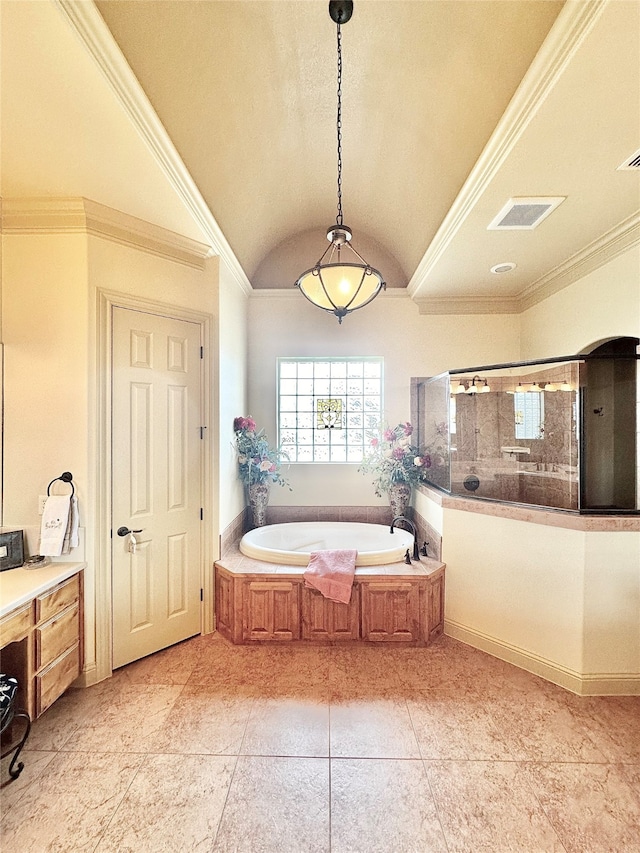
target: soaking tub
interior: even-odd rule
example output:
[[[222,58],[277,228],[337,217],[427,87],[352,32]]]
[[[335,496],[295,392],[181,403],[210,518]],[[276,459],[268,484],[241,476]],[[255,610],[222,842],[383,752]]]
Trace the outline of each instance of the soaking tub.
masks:
[[[397,526],[391,535],[389,525],[340,522],[290,522],[259,527],[245,534],[240,541],[240,550],[244,555],[258,560],[290,566],[307,566],[311,552],[338,549],[355,549],[358,553],[355,566],[376,566],[402,561],[407,549],[413,549],[413,534]]]

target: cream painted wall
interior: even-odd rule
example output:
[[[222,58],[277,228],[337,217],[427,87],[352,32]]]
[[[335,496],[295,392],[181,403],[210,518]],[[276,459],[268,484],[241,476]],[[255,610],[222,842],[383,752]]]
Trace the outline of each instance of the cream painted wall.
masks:
[[[584,615],[583,592],[584,539],[583,532],[446,509],[442,559],[447,565],[447,620],[458,625],[544,660],[577,673],[583,671],[582,629]]]
[[[585,605],[584,668],[587,673],[605,674],[623,672],[640,674],[640,533],[617,531],[613,532],[594,532],[586,534],[585,563]]]
[[[84,234],[48,235],[3,235],[3,335],[5,347],[4,524],[20,526],[39,525],[38,495],[45,494],[48,482],[67,469],[73,473],[80,505],[86,505],[90,462],[87,453],[88,416],[87,395],[89,379],[87,358],[89,305],[87,282],[87,242]]]
[[[385,366],[385,417],[390,425],[410,418],[410,381],[412,376],[434,375],[450,368],[472,366],[507,360],[517,360],[519,356],[519,328],[517,320],[510,315],[456,316],[421,316],[416,306],[405,293],[394,291],[383,293],[369,306],[346,317],[341,326],[335,317],[314,307],[298,291],[286,292],[273,290],[254,292],[249,302],[249,412],[273,442],[276,438],[276,357],[281,356],[383,356]],[[358,473],[356,465],[292,465],[287,473],[294,491],[277,488],[272,489],[270,502],[274,505],[363,505],[382,504],[387,501],[375,497],[370,478]]]
[[[442,534],[442,558],[446,565],[445,632],[580,693],[640,692],[640,532],[601,532],[571,529],[464,511],[440,505],[421,490],[414,495],[415,509]]]
[[[238,286],[222,261],[220,267],[220,296],[218,337],[219,367],[216,441],[218,442],[218,452],[214,455],[219,461],[218,471],[219,507],[219,530],[223,531],[244,509],[245,501],[243,486],[238,478],[234,448],[233,419],[238,416],[246,414],[248,405],[247,381],[248,315],[248,298]]]
[[[604,339],[623,336],[640,337],[640,246],[636,245],[596,270],[524,312],[521,316],[521,360],[577,354],[591,344]]]
[[[86,532],[84,555],[88,564],[85,576],[85,669],[91,671],[98,664],[98,679],[109,673],[98,662],[111,657],[108,649],[100,651],[101,636],[96,618],[98,604],[95,569],[105,544],[94,540],[99,502],[97,472],[106,448],[98,446],[98,407],[101,377],[97,372],[98,334],[97,302],[100,289],[217,316],[218,310],[218,258],[208,259],[203,270],[86,233],[58,234],[3,234],[3,328],[6,361],[5,384],[5,467],[4,471],[5,523],[38,531],[37,495],[43,494],[49,481],[66,469],[72,471],[79,500],[80,523]],[[217,376],[219,357],[215,335],[209,356],[211,376]],[[217,543],[218,521],[216,489],[209,523]],[[213,467],[219,468],[212,455]]]
[[[92,293],[103,290],[123,293],[152,301],[191,309],[205,313],[213,313],[217,308],[218,258],[206,260],[204,270],[199,269],[128,246],[89,234],[88,239],[89,286]]]

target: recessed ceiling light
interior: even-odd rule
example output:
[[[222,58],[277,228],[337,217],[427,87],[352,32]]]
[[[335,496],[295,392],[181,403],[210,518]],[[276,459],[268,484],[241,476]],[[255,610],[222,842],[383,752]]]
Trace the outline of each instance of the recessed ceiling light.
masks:
[[[509,272],[516,268],[516,264],[512,262],[504,262],[495,265],[490,269],[491,273],[497,274],[501,274]]]

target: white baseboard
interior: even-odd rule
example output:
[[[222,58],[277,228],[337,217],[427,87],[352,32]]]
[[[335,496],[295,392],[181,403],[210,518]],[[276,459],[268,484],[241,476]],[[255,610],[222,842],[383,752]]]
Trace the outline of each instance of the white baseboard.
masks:
[[[97,684],[101,679],[99,678],[96,664],[95,663],[85,668],[78,678],[75,683],[78,687],[86,688]]]
[[[640,674],[614,673],[579,673],[552,661],[545,659],[530,652],[450,620],[445,620],[444,633],[467,644],[547,680],[579,695],[640,695]]]

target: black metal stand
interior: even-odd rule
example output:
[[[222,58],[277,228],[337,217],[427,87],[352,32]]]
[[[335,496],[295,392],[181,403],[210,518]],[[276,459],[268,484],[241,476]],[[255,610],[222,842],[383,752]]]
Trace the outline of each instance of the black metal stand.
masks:
[[[4,758],[13,752],[14,754],[9,766],[9,774],[12,779],[17,779],[24,767],[23,761],[16,764],[19,755],[28,737],[31,727],[31,721],[29,715],[26,711],[15,708],[14,703],[18,688],[18,680],[12,676],[5,674],[0,674],[0,737],[5,734],[16,719],[22,719],[26,722],[25,729],[21,739],[16,743],[14,738],[11,739],[11,746],[1,750],[0,758]]]
[[[20,740],[16,743],[12,743],[12,745],[2,752],[0,757],[4,758],[13,752],[14,754],[9,766],[8,772],[12,779],[16,779],[20,774],[24,767],[24,762],[19,762],[15,767],[19,755],[23,748],[29,735],[31,727],[31,721],[29,716],[26,711],[21,710],[11,711],[3,727],[3,732],[7,729],[12,722],[19,718],[26,720],[25,730]]]

